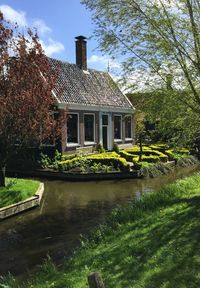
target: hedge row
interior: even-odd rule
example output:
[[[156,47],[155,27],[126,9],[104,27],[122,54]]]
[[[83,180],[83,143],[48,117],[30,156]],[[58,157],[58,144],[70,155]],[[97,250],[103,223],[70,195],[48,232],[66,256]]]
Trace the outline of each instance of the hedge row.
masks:
[[[115,152],[106,152],[108,153],[104,153],[92,155],[87,157],[87,159],[91,161],[93,163],[100,163],[106,165],[111,165],[116,169],[120,169],[120,171],[127,172],[130,170],[130,166],[126,160],[127,159],[122,158],[120,155]]]
[[[169,146],[166,144],[152,144],[148,146],[150,148],[154,150],[160,151],[161,152],[165,152],[168,148],[169,150]]]
[[[139,159],[139,158],[137,155],[133,155],[133,154],[126,152],[128,151],[123,150],[122,149],[119,153],[121,157],[122,157],[128,161],[129,162],[133,162],[133,163],[138,161]]]
[[[56,168],[60,171],[68,171],[72,169],[77,167],[86,166],[90,167],[91,166],[95,163],[100,163],[103,165],[112,166],[117,170],[119,170],[123,172],[127,172],[130,170],[130,166],[127,161],[115,152],[107,152],[109,153],[104,153],[92,155],[88,156],[76,157],[72,159],[62,161],[58,162],[57,166]]]
[[[99,164],[107,166],[123,172],[127,172],[130,171],[130,166],[128,162],[134,163],[134,168],[138,169],[140,165],[139,162],[140,147],[135,145],[131,148],[126,150],[120,150],[118,153],[114,152],[106,152],[98,154],[88,155],[82,155],[82,156],[74,154],[72,155],[63,156],[61,161],[55,162],[54,169],[62,171],[67,171],[74,170],[74,168],[78,168],[81,172],[91,170],[87,169],[94,165]],[[168,159],[171,160],[177,159],[176,160],[184,155],[189,154],[189,150],[185,149],[174,150],[172,149],[167,149],[164,153],[160,151],[163,151],[168,147],[164,144],[154,144],[156,145],[143,146],[142,162],[148,163],[167,162]],[[156,150],[156,148],[161,150]]]
[[[147,162],[151,162],[154,163],[158,161],[167,162],[168,158],[169,157],[165,154],[159,151],[154,150],[148,147],[145,147],[144,145],[142,155],[142,160]],[[139,156],[140,152],[140,151],[139,147],[134,147],[129,149],[128,148],[125,152],[124,150],[120,152],[120,155],[124,157],[127,161],[130,161],[136,162],[134,161],[135,159],[137,162],[138,160],[138,158],[135,158]],[[134,157],[134,159],[134,160],[133,160],[130,159],[132,158],[130,157]],[[131,160],[127,160],[129,159]]]

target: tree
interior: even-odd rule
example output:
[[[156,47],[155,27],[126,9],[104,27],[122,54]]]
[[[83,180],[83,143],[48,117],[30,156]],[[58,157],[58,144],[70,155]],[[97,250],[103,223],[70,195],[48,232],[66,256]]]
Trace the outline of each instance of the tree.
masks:
[[[143,148],[142,143],[143,145],[143,139],[145,132],[144,117],[145,117],[144,113],[139,111],[140,110],[137,110],[135,116],[135,118],[136,140],[139,144],[140,149],[139,156],[139,160],[141,163],[142,159],[143,153]]]
[[[167,85],[170,90],[168,93],[168,108],[172,107],[176,102],[177,114],[184,110],[190,116],[196,119],[200,112],[200,11],[200,0],[152,0],[148,1],[144,0],[81,0],[92,13],[92,17],[96,27],[94,33],[98,40],[100,49],[104,52],[119,58],[123,57],[123,68],[126,76],[130,77],[137,73],[140,75],[145,71],[157,78],[157,82],[156,89]],[[167,98],[159,94],[160,98],[158,103],[165,105],[162,101]],[[148,80],[152,86],[153,81],[151,76]],[[136,88],[132,86],[132,92]],[[173,80],[170,84],[169,79]]]
[[[200,121],[198,113],[193,113],[193,111],[182,103],[177,103],[176,94],[166,89],[157,89],[147,92],[140,92],[136,93],[128,94],[127,95],[130,100],[135,107],[137,112],[136,115],[142,114],[146,122],[153,123],[154,129],[147,133],[152,141],[156,142],[159,141],[163,141],[173,145],[187,145],[192,143],[195,139],[198,134]]]
[[[23,147],[32,144],[37,145],[52,134],[52,130],[58,132],[58,122],[55,122],[51,108],[54,103],[52,95],[52,91],[55,81],[48,59],[44,54],[37,35],[28,30],[26,35],[22,35],[18,30],[17,26],[13,26],[5,20],[2,13],[0,11],[0,186],[5,186],[5,169],[7,161],[11,156],[14,149]]]

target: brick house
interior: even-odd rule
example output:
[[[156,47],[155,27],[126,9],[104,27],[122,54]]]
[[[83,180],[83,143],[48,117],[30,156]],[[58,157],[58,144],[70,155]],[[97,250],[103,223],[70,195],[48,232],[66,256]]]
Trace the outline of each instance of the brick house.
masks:
[[[57,87],[54,91],[54,95],[56,99],[58,108],[63,109],[67,108],[69,116],[63,133],[62,144],[62,152],[65,153],[82,149],[93,151],[100,142],[107,150],[111,150],[115,141],[119,146],[133,143],[134,137],[134,124],[133,120],[134,108],[126,96],[122,93],[108,73],[103,72],[87,68],[86,44],[86,38],[83,36],[76,37],[76,64],[72,64],[58,60],[50,58],[50,62],[53,67],[59,66],[59,73],[57,81]],[[58,92],[61,85],[62,87],[62,93]]]

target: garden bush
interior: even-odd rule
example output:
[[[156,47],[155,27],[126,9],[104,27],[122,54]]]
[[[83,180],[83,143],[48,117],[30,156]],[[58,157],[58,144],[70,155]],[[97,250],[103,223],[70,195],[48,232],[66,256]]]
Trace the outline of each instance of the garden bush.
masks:
[[[39,166],[44,169],[44,168],[48,168],[51,164],[51,160],[49,156],[43,153],[41,153],[40,156],[40,158],[38,162]]]
[[[112,152],[113,151],[117,153],[121,152],[120,151],[119,147],[117,143],[114,143],[113,146]]]
[[[155,155],[151,155],[147,156],[143,155],[142,157],[142,161],[150,163],[156,163],[160,161],[160,160],[159,156]]]
[[[137,170],[140,170],[142,167],[147,168],[149,168],[152,164],[153,163],[143,162],[145,161],[141,162],[137,161],[139,162],[135,162],[134,164],[134,168]]]
[[[169,158],[169,160],[173,160],[177,161],[183,157],[187,156],[189,154],[189,150],[184,148],[174,149],[168,149],[164,151],[168,146],[164,144],[152,144],[148,146],[144,145],[142,153],[142,162],[139,162],[140,148],[139,146],[135,145],[133,147],[126,150],[119,150],[117,143],[113,148],[114,152],[105,152],[102,145],[100,143],[98,147],[101,153],[93,154],[82,154],[84,152],[65,155],[61,155],[58,151],[52,160],[46,154],[41,154],[41,161],[40,163],[43,168],[52,168],[56,170],[63,171],[74,172],[86,172],[90,173],[115,171],[119,171],[126,172],[130,171],[130,167],[129,162],[133,163],[133,167],[138,170],[141,169],[142,165],[141,163],[148,163],[167,162]]]
[[[97,147],[97,151],[100,153],[105,153],[105,149],[101,143],[99,143]]]
[[[90,165],[89,171],[93,173],[98,173],[100,172],[105,173],[113,171],[113,166],[103,165],[100,163],[94,163],[91,167]]]
[[[88,156],[80,157],[76,157],[70,160],[67,160],[58,162],[57,166],[59,171],[68,171],[77,167],[82,168],[83,172],[89,170],[94,164],[98,164],[100,163],[102,165],[114,167],[115,170],[119,170],[125,172],[129,171],[130,167],[127,161],[115,152],[106,152],[108,153],[104,153],[96,154]],[[105,166],[104,169],[105,171]]]
[[[184,148],[180,148],[182,149],[169,149],[165,151],[167,152],[165,152],[169,158],[169,160],[173,160],[177,161],[182,158],[187,157],[189,154],[189,150]]]
[[[82,172],[86,172],[90,164],[90,161],[85,157],[75,157],[72,159],[66,160],[58,162],[56,166],[54,166],[55,169],[61,171],[68,171],[77,168],[79,168],[79,171]],[[77,171],[78,173],[78,170]]]
[[[129,162],[134,162],[138,160],[140,158],[136,155],[134,155],[125,151],[126,150],[121,150],[119,153],[120,156],[124,158]]]
[[[165,162],[167,162],[168,158],[169,157],[165,154],[159,151],[154,150],[149,147],[144,146],[143,148],[142,154],[142,156],[143,154],[142,159],[143,157],[158,156],[160,161]],[[139,147],[137,147],[132,148],[128,149],[127,148],[126,153],[128,153],[128,155],[138,155],[140,154],[140,150]],[[125,154],[124,155],[125,157],[129,157]]]
[[[166,144],[152,144],[148,146],[150,147],[149,148],[153,149],[154,150],[160,151],[161,152],[165,152],[168,148],[169,150],[169,146]]]
[[[87,157],[92,163],[99,163],[110,166],[111,165],[117,170],[119,170],[123,172],[128,172],[130,169],[130,167],[127,161],[115,152],[106,152],[108,153],[104,153],[92,155]]]

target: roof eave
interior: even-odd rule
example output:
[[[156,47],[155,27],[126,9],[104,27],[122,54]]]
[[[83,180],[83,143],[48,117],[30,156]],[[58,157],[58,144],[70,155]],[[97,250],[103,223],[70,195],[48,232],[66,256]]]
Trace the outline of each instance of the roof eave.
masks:
[[[127,113],[129,113],[133,114],[135,112],[135,108],[133,106],[131,107],[119,107],[113,106],[95,105],[79,104],[73,103],[58,103],[58,108],[63,109],[67,108],[69,110],[75,110],[88,111],[92,111],[109,112]]]

